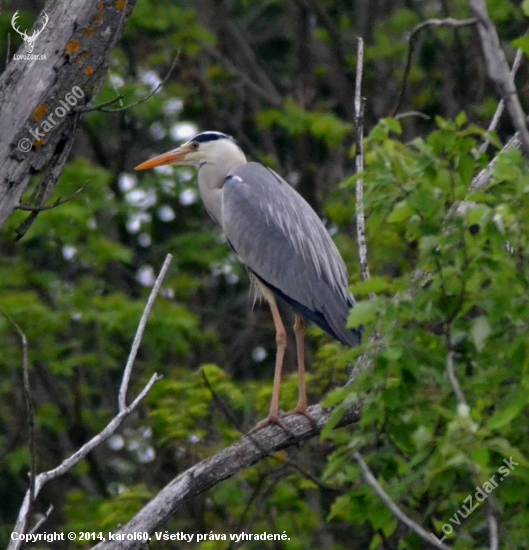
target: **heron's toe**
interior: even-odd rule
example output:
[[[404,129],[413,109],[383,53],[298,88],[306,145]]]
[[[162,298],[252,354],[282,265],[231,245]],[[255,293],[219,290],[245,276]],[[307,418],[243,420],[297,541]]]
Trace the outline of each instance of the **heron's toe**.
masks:
[[[311,425],[315,428],[317,427],[317,421],[308,411],[307,406],[303,407],[298,405],[296,408],[290,411],[286,412],[283,416],[283,418],[287,416],[290,416],[300,414],[304,416],[310,421]]]
[[[271,424],[275,424],[279,426],[284,432],[292,438],[296,437],[290,429],[281,419],[278,415],[269,414],[266,418],[258,423],[254,428],[249,431],[247,435],[250,435],[270,425]]]

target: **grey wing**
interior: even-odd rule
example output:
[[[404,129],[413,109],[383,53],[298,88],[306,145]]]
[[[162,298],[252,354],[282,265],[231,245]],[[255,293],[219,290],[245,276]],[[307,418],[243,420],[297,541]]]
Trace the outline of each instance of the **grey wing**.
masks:
[[[273,171],[260,164],[251,162],[243,165],[230,172],[224,182],[222,213],[223,229],[230,244],[244,264],[266,285],[278,294],[297,311],[346,345],[359,345],[360,333],[345,328],[349,310],[355,303],[347,288],[347,272],[341,256],[325,227],[312,208],[292,187]]]

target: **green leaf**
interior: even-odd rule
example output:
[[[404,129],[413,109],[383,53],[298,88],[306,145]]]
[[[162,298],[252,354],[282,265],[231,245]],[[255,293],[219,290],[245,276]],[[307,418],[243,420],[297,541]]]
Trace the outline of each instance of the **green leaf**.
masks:
[[[525,35],[521,37],[512,41],[513,46],[522,50],[526,56],[529,55],[529,35]],[[529,0],[524,0],[522,7],[526,15],[529,16]]]
[[[527,404],[527,398],[525,392],[520,392],[507,407],[497,411],[487,423],[488,429],[495,430],[500,429],[509,424],[520,414]]]
[[[384,279],[380,277],[372,277],[366,281],[356,283],[350,287],[352,293],[356,296],[366,296],[372,293],[378,294],[387,290],[390,288],[390,284]]]
[[[491,333],[491,328],[487,318],[484,316],[479,316],[473,323],[471,332],[473,341],[476,348],[479,352],[483,351],[485,345],[488,338]]]
[[[414,212],[410,207],[407,201],[400,201],[393,207],[392,211],[389,216],[387,221],[390,223],[396,223],[405,221],[411,217]]]
[[[376,319],[379,309],[380,304],[378,300],[364,300],[366,301],[359,302],[353,307],[349,315],[347,326],[349,328],[356,328],[370,323]]]
[[[458,114],[455,121],[457,126],[460,127],[461,127],[466,124],[467,120],[467,116],[465,112],[462,112]]]

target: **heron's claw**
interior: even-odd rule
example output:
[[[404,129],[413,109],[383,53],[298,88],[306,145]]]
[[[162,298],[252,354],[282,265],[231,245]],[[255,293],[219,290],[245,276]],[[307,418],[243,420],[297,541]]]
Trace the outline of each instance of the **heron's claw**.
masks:
[[[249,431],[247,435],[250,435],[254,433],[271,424],[275,424],[279,426],[284,432],[292,438],[295,438],[294,434],[286,424],[280,419],[278,415],[269,414],[266,418],[258,423],[254,428]]]
[[[296,408],[290,411],[286,412],[283,416],[283,418],[287,416],[290,416],[300,414],[306,417],[310,422],[313,428],[317,428],[317,421],[308,411],[307,406],[303,407],[298,405]]]

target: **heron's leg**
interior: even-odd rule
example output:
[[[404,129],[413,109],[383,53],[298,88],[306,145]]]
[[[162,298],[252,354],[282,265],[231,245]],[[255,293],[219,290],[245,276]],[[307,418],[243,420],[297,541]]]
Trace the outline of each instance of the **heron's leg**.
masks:
[[[293,327],[296,341],[298,368],[299,386],[299,390],[298,402],[296,408],[288,412],[283,416],[298,414],[302,414],[308,418],[314,427],[316,424],[316,420],[308,413],[307,408],[308,406],[306,394],[305,369],[305,350],[304,346],[305,326],[303,319],[297,313],[295,316],[295,322]]]
[[[283,363],[287,342],[287,336],[273,293],[261,283],[257,281],[260,288],[270,307],[272,314],[276,330],[276,341],[277,347],[273,391],[268,417],[260,422],[252,429],[250,433],[254,432],[271,423],[277,424],[287,433],[292,436],[292,432],[279,417],[279,400],[281,377]]]

